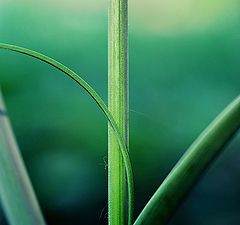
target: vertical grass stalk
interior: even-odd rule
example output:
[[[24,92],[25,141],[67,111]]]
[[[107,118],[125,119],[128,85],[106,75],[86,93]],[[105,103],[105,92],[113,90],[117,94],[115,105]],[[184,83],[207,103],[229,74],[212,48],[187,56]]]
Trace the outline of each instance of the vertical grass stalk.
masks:
[[[109,8],[108,53],[108,106],[117,124],[124,139],[126,146],[128,146],[129,133],[128,128],[128,115],[129,111],[128,94],[128,33],[127,8],[128,0],[109,0]],[[125,193],[124,195],[125,183],[123,161],[119,148],[119,145],[113,130],[109,124],[108,135],[108,201],[109,225],[124,225],[124,205]],[[131,223],[131,218],[129,218],[129,223]]]
[[[0,92],[0,192],[1,202],[8,219],[10,225],[44,225],[45,223],[38,204],[33,190],[25,168],[17,145],[12,131],[10,123],[7,117],[2,97]]]

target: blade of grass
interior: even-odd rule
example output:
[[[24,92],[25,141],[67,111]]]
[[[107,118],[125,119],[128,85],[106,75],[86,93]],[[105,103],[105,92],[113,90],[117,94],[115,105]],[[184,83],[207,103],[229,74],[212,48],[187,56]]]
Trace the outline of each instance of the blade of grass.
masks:
[[[109,109],[118,125],[122,136],[124,137],[125,145],[128,146],[128,92],[128,42],[127,19],[127,8],[128,0],[109,0],[108,45],[109,62],[108,65],[108,101]],[[125,195],[124,191],[125,187],[124,170],[123,160],[119,150],[119,145],[113,130],[111,126],[109,126],[108,135],[108,210],[108,225],[124,225],[124,199]],[[129,216],[128,221],[130,225],[132,224],[132,218]],[[132,211],[133,207],[128,209]],[[128,215],[132,215],[131,211]]]
[[[28,176],[19,150],[9,121],[7,117],[6,111],[2,97],[0,91],[0,193],[1,201],[9,222],[12,225],[44,225],[45,223],[39,206],[32,187],[30,180]]]
[[[133,225],[165,225],[183,199],[193,186],[200,176],[208,167],[238,130],[240,126],[240,95],[207,127],[207,128],[190,147],[173,169],[156,192],[155,193],[145,207]]]
[[[108,109],[108,108],[104,102],[96,92],[92,89],[90,85],[86,82],[77,74],[71,70],[67,67],[53,59],[37,52],[24,48],[12,45],[1,43],[0,44],[0,49],[4,49],[9,50],[30,56],[46,63],[52,66],[61,71],[78,83],[94,100],[96,102],[107,118],[112,127],[114,131],[119,144],[126,172],[126,175],[128,187],[128,206],[129,214],[128,218],[132,218],[133,206],[133,197],[134,193],[133,176],[130,158],[128,152],[127,148],[124,142],[124,140],[118,127],[111,113]]]

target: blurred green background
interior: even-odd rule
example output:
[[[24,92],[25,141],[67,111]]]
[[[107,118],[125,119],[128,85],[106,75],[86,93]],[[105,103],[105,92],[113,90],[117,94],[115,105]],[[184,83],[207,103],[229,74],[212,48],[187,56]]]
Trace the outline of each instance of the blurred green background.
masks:
[[[137,215],[185,150],[214,117],[239,93],[240,75],[240,23],[239,0],[147,0],[129,0],[130,93],[130,148],[135,177],[136,197],[136,215]],[[0,50],[0,82],[13,126],[28,170],[48,224],[71,225],[107,224],[107,125],[106,120],[96,105],[77,84],[54,69],[31,58]],[[97,0],[43,0],[39,1],[27,0],[0,0],[0,41],[18,45],[42,52],[62,62],[77,72],[100,93],[107,102],[107,1]],[[238,136],[211,168],[187,198],[172,220],[170,225],[227,225],[240,225],[240,195],[240,136]],[[5,224],[5,218],[1,212],[0,224]]]

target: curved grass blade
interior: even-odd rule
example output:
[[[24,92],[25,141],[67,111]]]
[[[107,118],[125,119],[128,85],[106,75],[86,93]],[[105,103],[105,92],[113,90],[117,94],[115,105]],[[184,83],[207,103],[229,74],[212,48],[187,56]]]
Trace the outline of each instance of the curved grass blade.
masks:
[[[124,140],[114,119],[108,108],[104,102],[96,92],[92,89],[90,85],[86,82],[77,74],[67,67],[53,59],[42,54],[28,49],[8,44],[0,43],[0,49],[4,49],[9,50],[27,55],[40,60],[52,66],[61,71],[67,75],[79,84],[94,100],[96,102],[107,118],[115,133],[119,144],[126,172],[127,181],[128,185],[128,213],[129,225],[131,225],[133,214],[134,191],[133,176],[131,164],[130,159],[127,148],[124,143]]]
[[[163,182],[147,204],[133,225],[165,225],[168,221],[178,206],[186,195],[191,189],[200,176],[208,167],[219,154],[223,148],[225,146],[238,130],[240,126],[240,95],[208,126],[208,127],[190,147]]]
[[[35,195],[29,178],[26,171],[23,161],[14,136],[9,120],[8,120],[2,97],[0,91],[0,182],[0,197],[6,214],[9,222],[12,225],[45,225],[45,223],[39,206]]]

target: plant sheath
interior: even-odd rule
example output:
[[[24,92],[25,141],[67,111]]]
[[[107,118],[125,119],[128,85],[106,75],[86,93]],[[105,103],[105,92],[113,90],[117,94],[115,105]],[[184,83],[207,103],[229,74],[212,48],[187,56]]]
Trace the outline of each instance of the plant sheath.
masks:
[[[140,215],[134,224],[135,225],[165,225],[188,192],[190,191],[192,187],[202,174],[219,154],[223,148],[235,134],[239,130],[240,124],[240,96],[238,96],[206,129],[190,147],[173,169],[153,196],[145,207]]]
[[[2,204],[10,224],[13,225],[44,225],[45,223],[42,215],[29,178],[26,171],[25,167],[11,127],[9,120],[8,120],[2,97],[0,92],[0,195]]]
[[[120,130],[121,135],[124,137],[125,144],[128,148],[129,130],[128,116],[129,112],[128,95],[128,35],[127,8],[128,0],[109,0],[108,49],[108,106]],[[125,187],[124,168],[122,156],[119,150],[119,145],[111,125],[109,125],[108,136],[108,209],[109,219],[108,221],[109,225],[124,225],[124,203],[125,195],[124,191]],[[131,212],[128,220],[129,224],[132,224]],[[132,208],[129,208],[130,211],[133,210]]]

